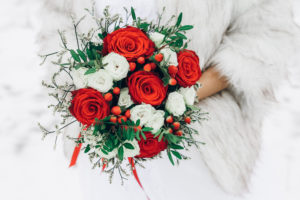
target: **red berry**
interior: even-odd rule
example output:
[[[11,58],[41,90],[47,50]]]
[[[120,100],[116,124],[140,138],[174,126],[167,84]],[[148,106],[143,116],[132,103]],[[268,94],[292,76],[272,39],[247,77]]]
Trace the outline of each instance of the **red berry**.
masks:
[[[173,117],[172,116],[168,116],[166,119],[166,122],[169,123],[173,123]]]
[[[168,131],[169,133],[173,133],[173,129],[169,128]]]
[[[152,68],[151,65],[152,64],[147,63],[149,64],[144,65],[144,71],[150,72]]]
[[[178,71],[178,67],[177,67],[173,65],[172,65],[168,67],[168,74],[169,72],[170,76],[175,77],[175,75],[176,75]]]
[[[120,107],[118,106],[114,106],[113,108],[112,106],[111,113],[115,115],[120,115],[121,113],[122,112]]]
[[[153,70],[157,69],[155,68],[157,67],[155,63],[150,63],[152,71]]]
[[[130,118],[131,114],[130,115],[130,110],[128,110],[125,112],[125,116],[128,118]]]
[[[130,69],[130,71],[134,71],[136,68],[136,63],[132,62],[129,63]]]
[[[104,99],[109,102],[110,101],[114,98],[113,97],[111,93],[107,93],[104,95]]]
[[[176,131],[175,135],[180,136],[182,136],[183,132],[179,130],[180,131]]]
[[[115,123],[117,122],[117,117],[115,116],[111,116],[110,118],[110,122]]]
[[[169,85],[174,86],[178,83],[177,82],[176,79],[172,78],[169,80]]]
[[[115,87],[113,90],[113,92],[115,95],[119,95],[120,93],[120,88],[119,87]]]
[[[192,123],[191,122],[191,118],[189,117],[185,117],[185,122],[188,124]]]
[[[134,131],[136,132],[142,130],[142,127],[140,126],[136,126],[138,127],[134,127]]]
[[[180,126],[180,123],[178,122],[174,122],[173,125],[174,130],[179,130]]]
[[[144,64],[145,62],[145,58],[143,57],[139,57],[137,60],[138,63],[140,64]]]
[[[162,56],[164,55],[160,53],[156,55],[155,54],[155,59],[157,62],[161,62],[162,61],[164,56]]]
[[[122,123],[122,119],[125,123],[127,121],[127,117],[125,116],[120,116],[118,119],[118,123],[122,124],[120,123]]]

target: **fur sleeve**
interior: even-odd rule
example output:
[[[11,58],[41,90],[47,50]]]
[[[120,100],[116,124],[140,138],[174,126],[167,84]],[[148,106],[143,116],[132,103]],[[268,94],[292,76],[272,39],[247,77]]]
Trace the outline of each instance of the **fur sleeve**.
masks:
[[[242,12],[236,9],[235,13],[240,13],[232,20],[231,24],[215,54],[210,58],[210,64],[215,66],[223,76],[227,78],[230,85],[229,89],[204,100],[199,103],[199,106],[209,112],[210,120],[196,127],[198,129],[200,137],[207,144],[201,150],[202,157],[217,181],[225,191],[235,194],[242,194],[248,187],[250,178],[260,151],[261,135],[261,126],[264,114],[270,102],[274,99],[273,94],[274,90],[287,75],[287,62],[294,49],[298,43],[296,35],[300,33],[298,27],[293,23],[291,13],[286,1],[264,1],[264,3],[258,4]]]
[[[299,31],[293,22],[291,12],[289,8],[288,1],[276,1],[266,1],[253,7],[235,18],[232,23],[219,48],[210,61],[212,65],[216,65],[216,67],[228,80],[230,84],[230,89],[238,99],[243,99],[246,104],[258,105],[266,100],[272,99],[273,90],[278,86],[278,83],[286,77],[287,73],[286,65],[290,55],[294,52],[295,44],[300,42],[296,40],[296,35]]]

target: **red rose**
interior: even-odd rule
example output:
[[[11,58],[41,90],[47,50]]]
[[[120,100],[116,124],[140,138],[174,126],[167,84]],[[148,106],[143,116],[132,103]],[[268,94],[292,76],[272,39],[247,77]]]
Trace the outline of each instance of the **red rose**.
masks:
[[[100,92],[94,89],[90,88],[80,89],[72,92],[72,96],[73,98],[71,102],[71,107],[70,105],[69,110],[74,117],[80,122],[85,125],[91,126],[94,122],[95,118],[102,119],[109,115],[110,109],[110,108],[108,104]]]
[[[166,96],[167,91],[167,87],[165,87],[162,81],[155,73],[151,72],[142,71],[138,71],[134,73],[128,78],[128,84],[129,92],[134,102],[140,104],[143,102],[147,104],[154,105],[161,105],[161,104],[164,100]]]
[[[159,143],[158,138],[154,138],[154,135],[150,132],[144,132],[146,137],[146,139],[145,141],[142,137],[140,141],[138,141],[138,142],[140,149],[140,154],[135,157],[140,158],[149,158],[153,157],[159,153],[167,148],[167,142],[162,139]]]
[[[177,54],[178,64],[178,71],[176,75],[176,79],[179,85],[183,87],[189,87],[196,84],[196,82],[200,79],[201,75],[201,71],[199,63],[199,59],[195,52],[190,50],[183,50]]]
[[[155,49],[155,44],[148,38],[146,34],[139,29],[134,27],[128,27],[124,28],[121,28],[107,35],[104,39],[103,50],[103,54],[105,55],[111,52],[114,52],[119,54],[125,57],[129,61],[136,61],[138,57],[143,57],[148,58],[153,55],[153,53]]]

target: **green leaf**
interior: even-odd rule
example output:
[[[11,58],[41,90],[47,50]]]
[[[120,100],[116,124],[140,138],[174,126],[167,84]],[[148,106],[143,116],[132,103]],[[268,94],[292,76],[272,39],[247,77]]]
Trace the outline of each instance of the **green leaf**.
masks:
[[[172,164],[173,165],[174,165],[174,161],[171,154],[169,150],[167,152],[169,159]]]
[[[108,152],[103,149],[100,150],[106,155],[108,155]]]
[[[161,133],[158,139],[158,141],[159,143],[162,139],[164,134],[162,133]]]
[[[141,132],[140,132],[144,140],[146,140],[146,137],[144,133],[143,132],[142,130]]]
[[[176,144],[170,144],[169,146],[171,147],[169,148],[181,150],[185,148],[181,146]]]
[[[98,36],[102,41],[104,38],[103,34],[99,33]]]
[[[75,61],[80,62],[81,62],[80,58],[74,50],[70,50],[71,55]]]
[[[175,34],[175,35],[183,39],[187,39],[187,37],[183,34],[178,32],[176,33]]]
[[[164,77],[162,80],[164,84],[164,86],[168,85],[169,83],[170,78],[168,77]]]
[[[146,23],[143,23],[139,25],[139,28],[142,29],[147,32],[148,30],[148,28],[150,24]]]
[[[149,127],[144,127],[142,130],[145,132],[149,132],[153,130],[153,128]]]
[[[136,21],[136,15],[133,7],[131,7],[131,14],[134,21]]]
[[[80,49],[77,49],[77,52],[82,60],[85,62],[87,62],[87,59],[85,53],[84,55],[84,51],[83,53]]]
[[[177,20],[176,24],[177,28],[181,23],[182,19],[182,12],[181,12],[178,17]]]
[[[90,145],[88,144],[85,149],[84,153],[88,153],[90,150]]]
[[[193,29],[193,26],[191,25],[186,25],[179,28],[180,31],[184,31],[188,30]]]
[[[140,135],[140,131],[137,131],[136,134],[136,138],[139,142],[141,140]]]
[[[78,64],[73,67],[77,70],[81,67],[83,66],[80,64]]]
[[[87,49],[86,52],[89,59],[91,60],[95,59],[95,58],[92,53],[90,49]]]
[[[87,70],[84,75],[86,75],[94,73],[97,71],[95,68],[91,68]]]
[[[136,125],[139,126],[140,124],[140,120],[139,118],[136,122]]]
[[[124,143],[124,147],[128,149],[134,149],[134,146],[132,144],[128,143]]]
[[[122,145],[120,148],[119,146],[118,152],[118,156],[121,161],[123,160],[124,154],[124,150]]]
[[[182,156],[180,155],[181,154],[176,151],[171,151],[173,155],[177,157],[178,159],[182,159]]]

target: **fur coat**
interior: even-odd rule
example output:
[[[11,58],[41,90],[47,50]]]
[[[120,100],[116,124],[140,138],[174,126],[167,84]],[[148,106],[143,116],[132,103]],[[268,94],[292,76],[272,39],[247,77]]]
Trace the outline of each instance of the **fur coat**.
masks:
[[[286,62],[300,40],[296,36],[300,32],[293,22],[289,2],[284,0],[210,0],[157,0],[160,8],[166,6],[166,13],[167,17],[180,12],[184,13],[183,24],[193,24],[195,28],[187,36],[193,40],[188,48],[195,50],[200,58],[200,65],[204,70],[214,64],[221,75],[226,77],[230,85],[229,88],[200,102],[199,106],[209,113],[209,120],[201,124],[194,124],[199,131],[199,139],[207,144],[201,149],[200,153],[204,162],[210,170],[212,175],[218,183],[225,191],[235,194],[240,194],[246,190],[249,184],[250,178],[258,158],[261,146],[261,128],[264,116],[269,106],[274,100],[274,91],[279,84],[286,76]],[[90,2],[81,0],[44,0],[41,18],[43,20],[41,32],[38,37],[41,53],[55,51],[58,41],[58,35],[56,31],[59,28],[72,29],[69,17],[70,13],[75,13],[79,18],[85,14],[82,8],[89,7]],[[73,144],[66,142],[70,147],[66,149],[67,155],[71,156]],[[92,25],[92,22],[86,23],[80,27],[82,31]],[[72,33],[68,36],[72,38]]]

